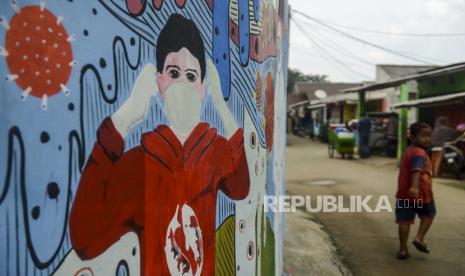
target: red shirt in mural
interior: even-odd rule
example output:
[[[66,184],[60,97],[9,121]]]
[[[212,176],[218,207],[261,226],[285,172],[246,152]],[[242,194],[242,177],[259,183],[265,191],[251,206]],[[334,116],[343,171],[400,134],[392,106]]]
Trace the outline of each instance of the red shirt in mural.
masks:
[[[411,146],[406,149],[400,165],[400,170],[398,178],[398,189],[396,194],[396,198],[401,199],[407,199],[411,198],[408,192],[411,187],[412,174],[417,171],[421,173],[419,188],[420,198],[424,203],[429,203],[433,201],[432,182],[432,163],[427,153],[422,148],[415,146]]]
[[[98,130],[97,140],[82,175],[70,217],[70,233],[73,246],[78,255],[83,259],[91,259],[101,254],[127,232],[137,232],[140,241],[142,273],[146,275],[168,275],[177,272],[189,272],[193,275],[215,275],[215,231],[216,201],[218,189],[234,200],[244,199],[247,195],[249,190],[249,176],[243,141],[243,131],[240,129],[228,140],[218,135],[216,129],[212,128],[206,123],[198,123],[183,146],[168,126],[160,125],[153,131],[143,134],[140,145],[124,153],[124,141],[115,128],[110,118],[106,118]]]

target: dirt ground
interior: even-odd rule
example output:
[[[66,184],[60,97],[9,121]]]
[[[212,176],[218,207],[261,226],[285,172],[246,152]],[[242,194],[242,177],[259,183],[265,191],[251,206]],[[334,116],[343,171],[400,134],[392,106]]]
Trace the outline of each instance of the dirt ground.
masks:
[[[285,273],[289,275],[347,275],[349,271],[355,275],[465,275],[465,263],[463,259],[465,253],[465,183],[451,180],[435,179],[433,186],[437,211],[437,216],[425,240],[430,248],[431,254],[420,253],[410,243],[409,250],[412,258],[402,262],[395,258],[398,248],[397,226],[394,221],[394,214],[386,211],[379,213],[315,213],[299,212],[286,215],[286,230],[284,260]],[[398,170],[394,159],[376,157],[364,160],[342,160],[341,158],[329,159],[326,145],[290,136],[288,140],[287,155],[287,193],[293,195],[342,195],[346,199],[351,195],[373,195],[374,200],[370,201],[369,206],[374,207],[379,196],[387,195],[393,208]],[[412,227],[409,240],[413,240],[418,226],[418,220]]]

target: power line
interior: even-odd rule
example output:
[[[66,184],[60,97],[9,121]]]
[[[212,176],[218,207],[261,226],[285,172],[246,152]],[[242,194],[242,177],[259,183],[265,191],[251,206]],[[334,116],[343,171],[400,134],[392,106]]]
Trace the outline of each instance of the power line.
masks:
[[[318,19],[316,19],[327,24],[344,28],[363,32],[376,34],[389,35],[403,36],[414,37],[461,37],[465,36],[465,33],[413,33],[391,32],[378,30],[368,29],[357,27],[350,26],[342,24],[331,22],[326,20]]]
[[[320,58],[324,58],[323,56],[319,54],[314,52],[310,52],[308,49],[304,49],[300,47],[293,45],[292,47],[292,51],[296,51],[308,56]],[[346,62],[344,63],[351,66],[357,66],[361,65],[360,63]],[[368,64],[365,66],[369,66]]]
[[[310,57],[325,58],[321,56],[321,54],[313,52],[311,52],[307,49],[299,48],[301,47],[292,46],[292,51],[296,51],[308,56]]]
[[[323,54],[320,55],[332,66],[338,71],[349,77],[350,79],[355,80],[355,78],[351,75],[349,74],[345,71],[340,68],[336,65],[323,53],[322,49],[320,49],[316,42],[309,36],[307,34],[300,25],[293,20],[294,22],[304,35],[308,37],[307,38],[311,40],[312,44],[317,51]],[[292,21],[292,18],[291,19]]]
[[[429,65],[433,65],[433,63],[429,62],[429,61],[411,56],[379,45],[373,43],[359,38],[352,35],[336,28],[331,26],[303,13],[296,10],[292,10],[294,13],[299,14],[312,21],[334,31],[351,39],[370,46],[401,57],[418,62],[423,63],[425,63]]]
[[[294,22],[295,24],[308,39],[312,42],[315,49],[320,52],[325,59],[335,68],[342,73],[354,80],[358,80],[357,79],[353,77],[354,76],[347,73],[348,72],[357,75],[361,77],[369,79],[370,77],[360,73],[352,69],[345,64],[340,60],[333,56],[322,47],[319,44],[316,40],[316,39],[306,32],[304,28],[297,22],[291,18]],[[348,71],[341,70],[340,66],[343,68]]]
[[[312,31],[316,34],[316,37],[319,37],[320,41],[321,42],[329,48],[330,48],[339,53],[355,60],[357,60],[363,63],[371,66],[375,66],[375,64],[365,59],[364,59],[357,55],[345,49],[334,42],[320,33],[313,29]],[[294,19],[294,20],[299,22],[302,23],[306,23],[306,22]]]
[[[449,63],[442,60],[435,58],[427,57],[416,54],[406,52],[401,50],[395,49],[391,49],[389,50],[395,51],[404,55],[406,55],[415,58],[422,59],[427,63],[435,62],[436,63]],[[311,29],[315,29],[317,28],[326,32],[330,33],[334,33],[334,31],[330,29],[329,29],[325,26],[323,26],[306,21],[300,20],[294,18],[294,20],[297,20],[303,24],[304,24],[313,28]],[[340,36],[340,33],[336,33],[339,34]],[[373,46],[369,45],[367,46],[369,46]]]

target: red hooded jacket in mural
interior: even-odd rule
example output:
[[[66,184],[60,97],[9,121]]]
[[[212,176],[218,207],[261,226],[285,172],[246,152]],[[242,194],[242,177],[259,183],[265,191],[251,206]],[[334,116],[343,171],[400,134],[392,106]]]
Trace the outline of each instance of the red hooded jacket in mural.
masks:
[[[78,255],[83,259],[91,259],[100,255],[123,235],[131,231],[138,234],[141,251],[141,272],[146,275],[170,275],[169,262],[174,259],[175,269],[183,271],[191,271],[194,276],[201,270],[201,275],[215,275],[215,232],[216,202],[218,189],[234,200],[244,199],[249,192],[249,178],[247,162],[243,142],[243,132],[241,128],[228,140],[218,135],[216,129],[212,128],[206,123],[198,123],[183,146],[167,125],[160,125],[153,131],[143,134],[140,145],[124,153],[124,141],[115,128],[110,118],[106,118],[99,128],[96,142],[82,174],[70,217],[70,231],[72,244]],[[188,214],[188,224],[183,219]]]

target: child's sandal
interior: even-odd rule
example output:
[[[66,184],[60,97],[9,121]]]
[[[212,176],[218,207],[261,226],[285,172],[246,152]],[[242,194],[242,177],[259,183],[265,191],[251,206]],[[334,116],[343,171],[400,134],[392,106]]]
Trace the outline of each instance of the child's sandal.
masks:
[[[411,255],[407,252],[408,253],[404,253],[398,252],[397,257],[397,259],[402,260],[407,260],[410,256]]]
[[[412,242],[416,249],[420,251],[421,252],[425,253],[429,253],[430,252],[426,244],[423,242],[416,240],[415,240]]]

